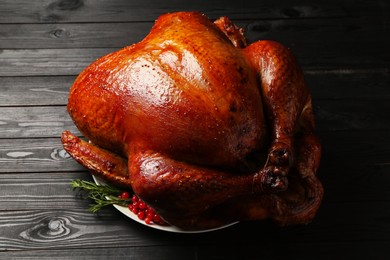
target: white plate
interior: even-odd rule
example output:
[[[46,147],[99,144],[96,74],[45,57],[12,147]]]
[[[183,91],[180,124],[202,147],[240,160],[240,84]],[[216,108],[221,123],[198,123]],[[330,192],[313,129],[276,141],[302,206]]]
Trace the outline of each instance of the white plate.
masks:
[[[132,212],[126,207],[115,204],[112,205],[119,211],[128,217],[141,224],[149,227],[152,228],[165,231],[179,233],[200,233],[209,232],[221,229],[226,228],[233,225],[239,223],[237,222],[231,223],[223,226],[211,229],[200,230],[192,231],[184,230],[177,227],[171,225],[167,225],[147,224],[142,220],[139,219],[137,215]],[[94,175],[92,175],[94,182],[98,185],[104,185],[108,184],[105,181],[98,177]]]

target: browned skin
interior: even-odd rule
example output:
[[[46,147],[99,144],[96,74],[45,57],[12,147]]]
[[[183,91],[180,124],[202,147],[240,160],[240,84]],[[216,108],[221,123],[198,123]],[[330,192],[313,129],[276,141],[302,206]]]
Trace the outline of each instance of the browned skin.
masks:
[[[320,161],[321,151],[320,143],[314,132],[314,122],[310,94],[305,84],[302,72],[291,52],[279,43],[268,41],[258,41],[247,46],[242,30],[224,16],[213,23],[203,15],[193,12],[181,12],[163,15],[156,22],[150,33],[143,41],[102,57],[85,69],[74,82],[69,95],[68,111],[80,131],[91,143],[83,141],[66,130],[62,135],[63,146],[69,154],[93,173],[115,184],[131,188],[137,195],[151,206],[169,223],[185,229],[201,229],[217,227],[233,221],[258,220],[270,217],[282,225],[309,223],[317,211],[322,199],[323,192],[321,184],[315,175]]]

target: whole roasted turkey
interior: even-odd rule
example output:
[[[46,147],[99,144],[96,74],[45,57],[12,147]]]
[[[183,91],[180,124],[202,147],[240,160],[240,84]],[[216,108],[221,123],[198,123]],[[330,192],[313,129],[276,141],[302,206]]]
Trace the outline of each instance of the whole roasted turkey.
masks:
[[[62,140],[65,150],[92,173],[116,185],[127,187],[153,208],[166,222],[186,230],[198,230],[218,227],[236,221],[260,220],[269,218],[281,225],[305,224],[311,221],[319,208],[323,194],[323,188],[316,175],[321,155],[321,145],[316,135],[310,95],[301,70],[290,50],[277,42],[264,40],[247,45],[243,32],[225,16],[212,23],[206,16],[197,12],[178,12],[163,15],[157,19],[149,35],[139,43],[124,48],[96,60],[77,77],[70,91],[67,109],[76,126],[89,142],[83,140],[68,131],[63,131]]]

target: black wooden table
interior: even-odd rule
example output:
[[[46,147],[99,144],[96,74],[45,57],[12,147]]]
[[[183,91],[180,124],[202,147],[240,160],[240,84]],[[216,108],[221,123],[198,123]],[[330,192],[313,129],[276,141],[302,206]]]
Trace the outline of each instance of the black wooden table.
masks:
[[[308,0],[288,1],[277,0],[249,1],[193,1],[171,0],[160,1],[94,0],[0,0],[0,259],[283,259],[390,259],[390,122],[390,5],[387,1],[367,0],[312,1]],[[91,176],[64,152],[60,140],[60,133],[66,129],[78,133],[65,110],[69,88],[79,72],[98,57],[140,40],[148,33],[155,19],[162,13],[181,10],[199,10],[214,20],[225,14],[245,30],[250,42],[261,39],[271,39],[282,42],[293,50],[304,70],[313,98],[318,133],[323,143],[323,156],[318,174],[325,187],[324,201],[314,221],[310,225],[280,228],[268,221],[253,223],[241,223],[219,231],[197,234],[180,234],[156,230],[137,223],[110,206],[97,215],[88,211],[90,201],[82,199],[71,189],[70,182],[74,179],[91,180]]]

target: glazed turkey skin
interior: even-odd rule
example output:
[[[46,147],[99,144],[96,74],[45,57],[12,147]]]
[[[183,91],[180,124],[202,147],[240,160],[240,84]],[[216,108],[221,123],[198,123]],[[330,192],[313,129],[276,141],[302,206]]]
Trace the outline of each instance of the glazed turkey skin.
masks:
[[[110,183],[130,190],[154,209],[167,223],[186,230],[202,230],[219,227],[237,221],[255,221],[269,218],[281,225],[305,224],[311,222],[320,206],[323,195],[323,187],[316,175],[321,157],[321,143],[316,134],[311,95],[304,78],[303,72],[291,50],[280,43],[269,40],[261,40],[248,44],[243,30],[232,23],[228,17],[222,17],[213,22],[200,12],[176,12],[162,15],[156,21],[149,34],[140,42],[121,49],[98,59],[79,74],[70,90],[67,109],[73,121],[88,142],[67,131],[63,132],[61,139],[65,150],[91,173],[102,178]]]
[[[67,107],[69,113],[80,131],[95,144],[129,157],[132,148],[149,149],[168,154],[173,158],[203,165],[212,165],[222,167],[237,167],[245,163],[247,156],[262,148],[267,131],[262,106],[262,101],[255,70],[251,68],[242,49],[234,47],[227,37],[215,26],[210,26],[209,18],[198,13],[184,13],[166,18],[162,17],[157,21],[149,35],[142,41],[98,59],[79,75],[71,89]]]

